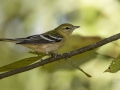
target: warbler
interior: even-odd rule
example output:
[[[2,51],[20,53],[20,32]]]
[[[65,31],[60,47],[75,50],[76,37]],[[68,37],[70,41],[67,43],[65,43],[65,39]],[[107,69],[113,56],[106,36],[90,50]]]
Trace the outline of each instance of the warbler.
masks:
[[[46,54],[51,54],[55,52],[63,46],[65,42],[76,28],[78,28],[81,26],[72,26],[74,25],[67,23],[63,23],[65,24],[62,24],[56,28],[50,31],[46,32],[42,34],[35,35],[29,36],[25,38],[17,38],[13,39],[5,38],[0,38],[0,41],[11,42],[22,45],[28,48],[32,49],[36,52],[38,52]]]

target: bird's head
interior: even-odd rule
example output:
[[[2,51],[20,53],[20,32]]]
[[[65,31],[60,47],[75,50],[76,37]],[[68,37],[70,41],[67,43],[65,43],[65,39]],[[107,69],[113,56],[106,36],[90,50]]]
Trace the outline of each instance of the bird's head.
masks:
[[[79,26],[75,26],[71,24],[67,23],[63,23],[65,24],[62,24],[55,29],[57,30],[62,34],[67,35],[71,35],[74,29],[75,30],[77,28],[81,27]]]

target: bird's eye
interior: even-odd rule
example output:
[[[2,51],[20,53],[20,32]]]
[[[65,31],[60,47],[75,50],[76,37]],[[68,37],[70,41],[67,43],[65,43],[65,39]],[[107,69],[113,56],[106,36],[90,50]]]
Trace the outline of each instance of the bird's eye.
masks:
[[[67,27],[65,27],[66,30],[67,28],[67,30],[71,28]]]

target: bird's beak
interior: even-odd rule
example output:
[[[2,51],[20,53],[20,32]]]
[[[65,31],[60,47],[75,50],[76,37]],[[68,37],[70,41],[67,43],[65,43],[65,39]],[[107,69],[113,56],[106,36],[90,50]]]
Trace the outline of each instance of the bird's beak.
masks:
[[[79,26],[74,26],[73,25],[74,29],[81,27]]]

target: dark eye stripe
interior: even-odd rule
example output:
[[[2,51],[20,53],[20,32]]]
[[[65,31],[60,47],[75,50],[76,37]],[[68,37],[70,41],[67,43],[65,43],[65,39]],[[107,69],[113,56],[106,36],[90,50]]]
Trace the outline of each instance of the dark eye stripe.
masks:
[[[68,27],[64,28],[67,29],[71,29]]]

